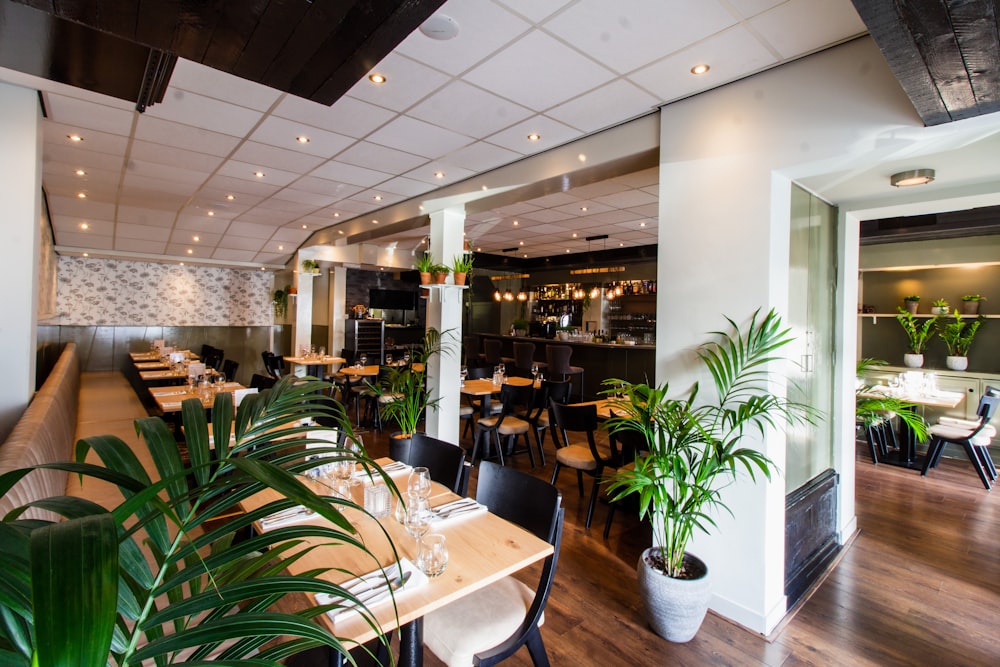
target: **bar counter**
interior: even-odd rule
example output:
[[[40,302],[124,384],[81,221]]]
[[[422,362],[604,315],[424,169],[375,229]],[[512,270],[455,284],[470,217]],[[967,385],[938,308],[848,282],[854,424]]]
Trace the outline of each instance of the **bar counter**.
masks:
[[[637,382],[654,381],[655,367],[655,345],[622,345],[618,344],[569,341],[539,337],[502,335],[497,334],[479,333],[481,339],[489,338],[502,340],[502,356],[513,357],[513,341],[535,343],[534,361],[542,362],[546,360],[545,345],[568,345],[574,349],[569,364],[585,368],[583,394],[585,400],[594,400],[603,388],[600,383],[607,378],[619,378],[632,382]],[[574,380],[574,397],[576,393],[576,380]]]

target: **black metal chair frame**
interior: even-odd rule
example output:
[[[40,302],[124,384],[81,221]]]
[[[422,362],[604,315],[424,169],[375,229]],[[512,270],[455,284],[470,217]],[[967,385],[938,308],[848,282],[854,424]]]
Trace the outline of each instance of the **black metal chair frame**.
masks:
[[[983,431],[994,415],[1000,400],[1000,391],[992,387],[988,387],[981,398],[978,406],[977,413],[979,420],[976,426],[960,436],[948,437],[933,433],[921,473],[925,477],[929,469],[937,466],[946,444],[950,443],[962,446],[969,460],[987,491],[992,488],[992,481],[996,481],[996,470],[986,446],[973,445],[973,439]]]
[[[496,434],[497,456],[502,466],[504,449],[499,431],[505,419],[515,417],[518,406],[527,406],[530,402],[532,389],[531,385],[518,385],[506,384],[501,387],[500,400],[502,408],[493,425],[484,429],[477,420],[474,436],[474,444],[471,457],[471,461],[475,462],[481,443],[485,440],[484,450],[487,454],[492,442],[492,434]],[[508,449],[513,454],[517,435],[508,436]],[[534,467],[534,455],[530,447],[530,443],[526,431],[525,438],[527,447],[532,466]]]
[[[400,442],[390,438],[389,457],[412,466],[423,466],[428,468],[432,480],[441,484],[459,495],[463,495],[463,479],[467,487],[468,479],[465,475],[465,452],[461,447],[418,431],[409,439]]]

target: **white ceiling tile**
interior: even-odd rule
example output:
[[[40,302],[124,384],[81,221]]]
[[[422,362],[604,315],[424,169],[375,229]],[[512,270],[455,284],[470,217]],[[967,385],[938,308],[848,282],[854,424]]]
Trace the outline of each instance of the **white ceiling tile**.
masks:
[[[81,233],[60,232],[56,234],[55,244],[79,248],[104,249],[113,249],[113,236],[100,236]]]
[[[176,229],[170,236],[169,242],[183,244],[187,244],[194,248],[214,248],[222,238],[223,234],[190,230]],[[197,242],[194,237],[198,238]]]
[[[381,185],[377,188],[371,189],[363,191],[343,201],[340,205],[349,201],[357,201],[365,204],[370,203],[377,208],[384,207],[403,200],[403,196],[382,189]]]
[[[356,140],[348,136],[278,117],[270,116],[261,123],[249,138],[253,141],[284,149],[326,158],[332,157],[352,144]],[[310,140],[306,143],[301,143],[296,140],[303,135]]]
[[[573,217],[563,212],[550,209],[540,209],[540,210],[522,214],[523,219],[541,223],[548,222],[554,222],[567,219]],[[531,229],[536,231],[536,226],[532,224]]]
[[[666,101],[682,98],[705,89],[721,85],[773,65],[777,62],[775,56],[744,26],[736,26],[629,75],[629,79]],[[704,75],[692,75],[690,69],[699,64],[709,64],[711,69]]]
[[[255,255],[252,261],[264,264],[286,264],[291,260],[291,256],[287,254],[280,254],[264,252],[260,252]]]
[[[539,115],[531,118],[487,138],[488,142],[503,146],[509,149],[527,154],[534,154],[554,147],[571,140],[579,136],[579,132],[570,127],[548,117]],[[536,141],[529,141],[528,136],[534,133],[540,135],[540,139]]]
[[[381,207],[381,203],[372,202],[370,199],[362,200],[350,198],[341,201],[337,206],[338,210],[354,215],[367,213],[375,210]]]
[[[296,190],[310,192],[320,194],[327,194],[333,197],[337,200],[348,197],[360,191],[365,188],[354,185],[350,185],[312,176],[306,176],[295,181],[294,186]]]
[[[215,210],[215,215],[223,217],[233,217],[259,203],[264,197],[260,196],[229,192],[212,187],[202,186],[191,203],[203,208]],[[226,199],[230,195],[235,196],[234,200]]]
[[[149,176],[136,171],[127,173],[123,182],[123,186],[126,190],[133,189],[152,191],[161,191],[167,194],[190,196],[197,190],[198,183],[185,183],[160,178],[155,175],[156,170],[152,170]]]
[[[160,210],[127,206],[119,206],[117,212],[117,218],[119,223],[128,223],[145,226],[168,227],[173,226],[176,216],[176,212],[168,210]]]
[[[329,194],[321,194],[298,189],[286,188],[279,191],[273,195],[272,199],[285,200],[285,201],[298,202],[314,207],[322,207],[330,205],[342,198],[338,196]]]
[[[432,186],[441,186],[458,182],[475,175],[474,171],[466,169],[440,161],[433,161],[411,171],[406,174],[410,178],[421,181]],[[444,177],[438,178],[437,173],[442,173]]]
[[[482,138],[532,115],[532,111],[522,106],[515,104],[482,89],[457,79],[435,93],[407,113],[412,116],[423,120],[475,138]]]
[[[488,0],[463,0],[445,4],[437,13],[449,16],[457,23],[459,29],[456,37],[446,41],[431,39],[417,29],[397,47],[397,51],[412,58],[453,75],[457,75],[468,69],[530,28],[527,22]]]
[[[446,83],[449,77],[438,71],[398,54],[391,53],[370,71],[380,73],[386,77],[386,82],[379,85],[371,83],[366,76],[359,81],[347,92],[350,96],[379,106],[397,111],[402,111],[411,106],[427,95]]]
[[[744,18],[749,18],[787,1],[788,0],[728,0],[735,10]]]
[[[261,112],[246,108],[194,93],[172,88],[165,95],[163,102],[148,108],[144,115],[171,121],[185,125],[240,137],[247,135],[261,118]]]
[[[113,249],[122,252],[128,252],[150,254],[164,254],[166,247],[166,242],[142,239],[135,239],[119,237],[115,241]]]
[[[224,234],[230,225],[232,221],[221,219],[212,218],[198,215],[189,215],[185,214],[178,217],[176,225],[177,229],[184,229],[199,232],[218,234]]]
[[[581,198],[575,195],[575,189],[574,194],[563,192],[556,192],[530,200],[530,204],[544,208],[548,208],[571,204],[579,200]]]
[[[369,135],[369,140],[375,143],[434,159],[453,151],[472,142],[470,138],[447,129],[405,116],[401,116]]]
[[[223,162],[221,157],[140,140],[134,140],[132,146],[130,154],[131,159],[183,168],[189,168],[200,172],[211,173]]]
[[[140,116],[136,129],[136,138],[175,148],[195,151],[220,156],[228,156],[240,142],[239,138],[231,135],[207,130],[150,116],[146,113]]]
[[[395,173],[404,172],[427,162],[427,158],[366,141],[360,141],[337,156],[337,161],[359,166],[387,173]]]
[[[325,158],[291,150],[249,141],[244,144],[233,154],[232,158],[249,164],[257,165],[265,171],[277,169],[289,172],[295,176],[309,171],[323,162]]]
[[[55,144],[47,141],[42,145],[43,155],[43,162],[50,162],[67,165],[72,170],[79,168],[90,170],[96,169],[114,173],[120,173],[124,159],[122,154],[103,153],[95,151],[89,151],[82,147]]]
[[[139,159],[131,159],[127,164],[125,176],[126,183],[136,176],[148,179],[155,179],[169,182],[173,184],[183,184],[189,186],[200,186],[209,176],[209,172],[198,171],[194,169],[193,165],[187,169],[181,167],[144,161]]]
[[[102,236],[110,236],[114,235],[115,223],[111,220],[103,220],[89,217],[84,219],[73,216],[52,215],[52,226],[54,230],[60,232],[79,233],[87,235]],[[84,223],[89,227],[85,230],[82,226]]]
[[[452,164],[464,169],[479,173],[510,163],[520,158],[520,154],[486,142],[479,141],[448,154],[441,159],[442,163],[448,165]]]
[[[48,118],[58,123],[74,125],[90,130],[95,130],[126,137],[130,135],[133,119],[135,112],[112,108],[105,105],[65,96],[46,92],[44,96]]]
[[[262,201],[252,212],[281,212],[283,218],[288,218],[289,214],[300,215],[310,213],[319,207],[309,203],[273,198]],[[245,219],[247,214],[243,214],[240,219]]]
[[[658,197],[639,190],[631,190],[607,195],[594,199],[598,202],[614,208],[627,208],[649,204],[654,204],[658,202]]]
[[[48,196],[48,202],[51,210],[62,215],[110,220],[114,219],[115,206],[111,203],[87,200],[82,200],[72,197]]]
[[[199,248],[196,244],[182,243],[168,243],[165,251],[167,255],[179,257],[186,257],[192,259],[204,259],[212,257],[213,248]],[[188,250],[192,251],[189,254]]]
[[[660,104],[658,99],[626,80],[619,79],[547,111],[546,115],[585,132],[593,132],[651,112]]]
[[[521,105],[539,111],[552,107],[601,85],[613,78],[612,72],[553,38],[541,32],[532,32],[465,75],[466,80]]]
[[[288,95],[278,106],[272,115],[281,117],[340,134],[356,138],[363,137],[395,116],[394,112],[348,96],[341,97],[332,107],[294,96]]]
[[[417,196],[434,189],[434,185],[420,180],[401,176],[379,184],[380,190],[407,198]]]
[[[230,224],[227,232],[227,236],[238,236],[259,239],[269,239],[275,231],[276,227],[267,225],[255,224],[247,222],[235,221]]]
[[[299,244],[306,240],[311,234],[313,230],[304,230],[300,228],[280,227],[273,233],[272,240]]]
[[[816,50],[818,45],[825,45],[865,33],[867,29],[851,3],[822,0],[788,0],[790,1],[752,19],[749,23],[757,32],[785,58],[790,58]]]
[[[58,123],[44,118],[41,123],[45,143],[46,142],[67,147],[75,147],[79,150],[88,152],[93,151],[115,155],[122,155],[127,147],[128,137],[85,128],[78,125]],[[77,134],[83,138],[83,142],[73,142],[69,140],[68,135]]]
[[[602,225],[614,224],[641,219],[643,217],[631,212],[622,210],[614,210],[589,216],[588,221]]]
[[[117,200],[119,206],[132,207],[147,207],[161,210],[178,209],[184,205],[189,198],[190,194],[169,192],[163,189],[131,186],[123,188]]]
[[[253,250],[241,250],[225,248],[216,248],[212,254],[212,258],[227,261],[250,262],[256,261],[257,252]]]
[[[560,211],[578,217],[609,211],[611,207],[594,201],[586,200],[579,200],[572,203],[557,207],[553,207],[556,211]],[[585,207],[586,211],[580,210]]]
[[[115,228],[115,234],[117,238],[138,239],[152,241],[165,242],[171,237],[171,232],[169,228],[161,226],[149,226],[125,223],[120,221]]]
[[[357,186],[370,187],[391,178],[392,174],[363,168],[336,161],[329,161],[314,169],[310,174],[312,176]]]
[[[693,3],[688,0],[661,0],[654,2],[639,0],[617,0],[611,10],[606,0],[581,0],[545,23],[545,27],[578,49],[618,72],[624,74],[717,32],[733,25],[737,20],[718,0],[703,0]]]
[[[257,182],[271,186],[286,186],[298,178],[299,174],[292,171],[285,171],[275,167],[265,167],[259,164],[248,163],[235,160],[228,160],[218,169],[217,174],[251,182]],[[264,172],[264,178],[257,178],[255,174],[258,170]],[[261,150],[265,149],[276,150],[258,144]],[[302,156],[304,160],[308,156]]]
[[[574,0],[496,0],[501,4],[506,6],[524,16],[531,21],[536,23],[540,23],[547,17],[566,6],[573,4]],[[460,0],[451,0],[457,2]]]
[[[266,244],[266,238],[256,238],[226,234],[219,244],[218,248],[225,248],[250,251],[259,252]]]
[[[167,96],[176,88],[194,92],[221,100],[237,101],[240,105],[265,112],[284,93],[255,82],[229,75],[219,70],[184,59],[178,59],[171,78]]]
[[[251,180],[238,177],[217,174],[205,182],[205,187],[214,190],[220,190],[236,196],[236,202],[244,201],[244,197],[257,199],[269,196],[280,189],[280,186],[266,182],[262,179],[255,179]]]

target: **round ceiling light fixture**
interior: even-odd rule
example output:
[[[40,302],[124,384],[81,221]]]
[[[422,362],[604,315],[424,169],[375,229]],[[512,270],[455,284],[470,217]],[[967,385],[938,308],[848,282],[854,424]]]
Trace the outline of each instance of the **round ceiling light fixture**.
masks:
[[[425,21],[419,28],[420,32],[432,39],[442,41],[450,40],[457,36],[459,31],[459,25],[453,18],[444,14],[435,14]]]
[[[931,169],[917,169],[897,173],[890,176],[890,184],[895,187],[905,187],[928,184],[935,179],[935,170]]]

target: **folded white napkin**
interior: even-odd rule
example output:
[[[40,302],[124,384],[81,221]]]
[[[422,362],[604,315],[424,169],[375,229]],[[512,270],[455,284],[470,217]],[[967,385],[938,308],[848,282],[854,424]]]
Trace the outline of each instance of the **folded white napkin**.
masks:
[[[283,526],[290,525],[316,518],[316,515],[312,511],[300,506],[296,506],[270,515],[261,519],[260,521],[262,529],[266,530]]]
[[[382,467],[383,471],[393,478],[402,475],[409,474],[413,467],[401,462],[392,462]],[[362,467],[354,473],[354,477],[358,478],[365,479],[371,476],[374,479],[379,477],[373,470],[369,476],[369,472]]]
[[[404,557],[398,564],[398,568],[394,565],[386,566],[384,570],[376,570],[343,583],[342,587],[353,591],[355,596],[363,597],[367,592],[385,585],[385,582],[400,576],[405,578],[405,584],[390,595],[388,593],[377,595],[363,605],[370,610],[381,605],[391,605],[394,597],[398,599],[414,590],[425,586],[429,580],[414,563]],[[339,620],[345,619],[358,612],[357,608],[343,598],[321,593],[316,596],[318,604],[322,605],[343,602],[347,606],[327,612],[328,617],[335,623]]]
[[[470,498],[464,498],[432,508],[432,516],[431,521],[435,526],[439,526],[453,522],[457,522],[469,517],[480,515],[488,510],[487,506],[481,504]]]

